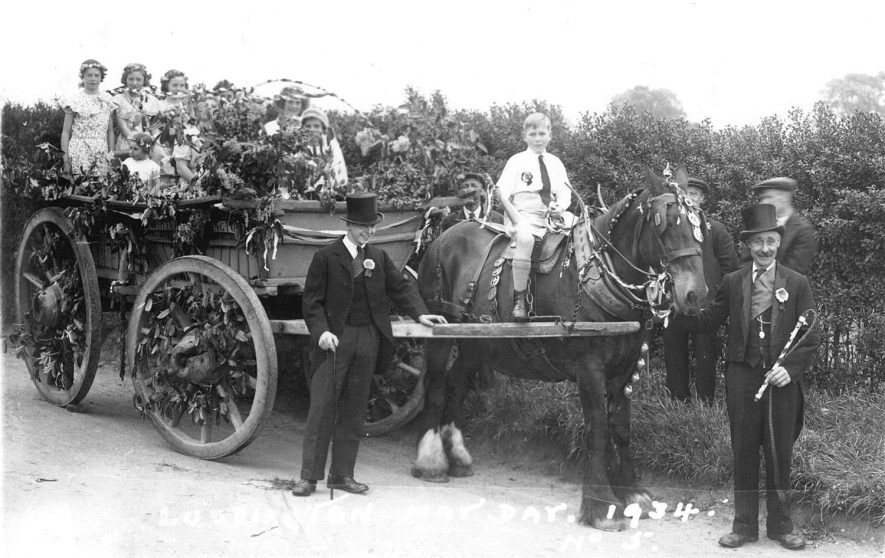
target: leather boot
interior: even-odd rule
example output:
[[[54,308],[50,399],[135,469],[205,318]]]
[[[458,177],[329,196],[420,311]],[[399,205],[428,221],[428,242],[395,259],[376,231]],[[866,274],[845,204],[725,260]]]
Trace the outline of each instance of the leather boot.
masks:
[[[526,295],[526,291],[514,291],[514,301],[512,313],[512,318],[516,321],[528,321],[528,317]]]

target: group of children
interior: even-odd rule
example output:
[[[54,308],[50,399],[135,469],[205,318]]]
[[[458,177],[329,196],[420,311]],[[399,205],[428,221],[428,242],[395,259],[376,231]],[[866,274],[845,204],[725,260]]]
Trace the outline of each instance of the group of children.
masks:
[[[230,100],[231,92],[222,82],[214,90],[215,95],[195,102],[189,91],[187,76],[179,70],[168,70],[160,80],[160,99],[151,93],[151,75],[143,64],[131,63],[124,68],[121,78],[121,87],[113,94],[99,90],[109,70],[97,60],[87,59],[79,68],[80,90],[64,102],[65,117],[61,140],[64,172],[76,175],[103,175],[107,173],[109,162],[118,156],[131,176],[137,176],[144,185],[146,194],[157,195],[191,187],[197,174],[196,160],[201,144],[200,135],[211,129],[213,115],[220,102]],[[347,184],[347,172],[340,146],[330,129],[327,115],[321,109],[309,107],[309,98],[298,87],[287,87],[273,100],[280,112],[279,117],[266,124],[263,131],[271,137],[285,127],[299,127],[316,136],[317,140],[310,148],[315,156],[326,154],[331,157],[331,174],[337,184]]]

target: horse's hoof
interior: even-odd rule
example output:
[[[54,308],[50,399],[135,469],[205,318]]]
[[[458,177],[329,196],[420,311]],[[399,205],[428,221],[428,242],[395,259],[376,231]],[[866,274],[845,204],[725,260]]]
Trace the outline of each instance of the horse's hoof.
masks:
[[[445,483],[449,481],[448,475],[443,471],[432,470],[421,468],[417,466],[413,466],[411,469],[411,474],[416,478],[427,482],[440,483]]]
[[[464,465],[450,464],[448,471],[448,475],[456,478],[473,476],[475,474],[471,465]]]
[[[592,519],[590,520],[589,525],[599,530],[612,532],[625,530],[628,525],[626,520],[603,517],[604,518]]]

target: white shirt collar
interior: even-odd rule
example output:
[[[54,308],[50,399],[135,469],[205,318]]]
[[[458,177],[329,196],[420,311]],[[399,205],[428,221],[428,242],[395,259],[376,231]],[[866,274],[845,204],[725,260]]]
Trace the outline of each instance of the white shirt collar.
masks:
[[[482,218],[482,208],[483,207],[479,206],[472,212],[478,220]],[[465,219],[470,219],[470,212],[466,207],[462,207],[462,211]]]
[[[351,241],[349,236],[345,235],[343,239],[344,244],[350,254],[352,258],[356,258],[358,245]]]
[[[776,260],[775,260],[767,267],[765,269],[763,273],[768,271],[772,269],[776,264]],[[756,272],[759,268],[755,262],[754,262],[752,266],[752,273],[755,275]]]

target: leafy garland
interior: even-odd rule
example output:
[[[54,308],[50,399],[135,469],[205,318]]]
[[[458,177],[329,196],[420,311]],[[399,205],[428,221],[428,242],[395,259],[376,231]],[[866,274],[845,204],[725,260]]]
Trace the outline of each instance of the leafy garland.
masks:
[[[38,382],[44,375],[50,384],[62,390],[68,390],[74,383],[74,367],[81,365],[86,349],[86,336],[85,295],[77,262],[74,255],[63,249],[66,244],[59,231],[51,231],[44,237],[42,245],[32,253],[28,267],[36,276],[43,277],[56,270],[57,263],[61,269],[53,277],[49,277],[47,291],[57,302],[57,315],[54,325],[42,323],[31,309],[25,313],[23,323],[9,336],[15,347],[15,355],[20,359],[33,361],[32,372]]]
[[[221,418],[230,423],[229,409],[222,390],[232,389],[231,397],[243,393],[251,349],[250,344],[251,337],[244,313],[228,294],[202,283],[199,289],[192,283],[182,288],[167,287],[148,296],[145,303],[140,339],[136,348],[136,366],[148,371],[149,376],[142,381],[153,390],[146,400],[136,400],[136,407],[143,414],[154,410],[169,418],[189,414],[194,424],[201,425],[211,421],[220,424]],[[189,342],[191,358],[207,357],[216,366],[210,371],[196,374],[174,350],[184,342]]]

